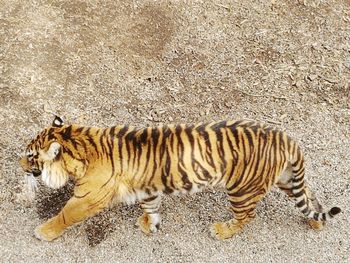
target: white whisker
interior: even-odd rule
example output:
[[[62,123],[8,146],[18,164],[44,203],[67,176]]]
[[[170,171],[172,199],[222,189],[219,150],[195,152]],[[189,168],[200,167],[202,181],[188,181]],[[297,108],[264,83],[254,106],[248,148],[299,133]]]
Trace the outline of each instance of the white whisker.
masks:
[[[25,177],[25,182],[27,186],[27,188],[30,192],[34,192],[35,193],[37,189],[38,188],[36,179],[35,178],[32,174],[26,174]]]

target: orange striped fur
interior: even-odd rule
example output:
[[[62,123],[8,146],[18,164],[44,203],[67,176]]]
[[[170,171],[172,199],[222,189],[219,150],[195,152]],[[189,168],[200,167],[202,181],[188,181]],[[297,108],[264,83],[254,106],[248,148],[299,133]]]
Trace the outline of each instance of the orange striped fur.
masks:
[[[192,125],[171,125],[138,129],[126,126],[118,126],[107,128],[97,128],[74,125],[65,125],[60,118],[56,117],[52,125],[44,130],[28,145],[25,156],[20,161],[22,168],[35,176],[41,175],[43,180],[49,187],[56,188],[62,187],[70,177],[75,181],[74,195],[57,215],[36,228],[35,234],[38,239],[50,241],[60,236],[66,228],[96,214],[114,201],[128,203],[139,202],[145,213],[136,222],[145,234],[156,232],[160,224],[159,208],[162,195],[174,193],[189,193],[199,191],[207,186],[215,186],[225,188],[233,211],[233,218],[226,222],[215,223],[210,228],[212,236],[219,239],[229,238],[242,229],[244,225],[254,217],[256,205],[274,184],[296,200],[297,207],[309,218],[313,228],[322,228],[324,222],[341,211],[335,206],[327,213],[322,212],[322,208],[304,181],[304,158],[298,144],[284,132],[256,122],[247,120],[229,121]]]

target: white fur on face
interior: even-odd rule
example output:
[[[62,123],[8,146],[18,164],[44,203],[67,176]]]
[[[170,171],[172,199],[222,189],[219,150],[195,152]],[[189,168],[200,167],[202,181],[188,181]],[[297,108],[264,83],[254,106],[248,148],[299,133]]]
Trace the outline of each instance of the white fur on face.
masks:
[[[45,151],[41,151],[40,154],[43,160],[46,161],[52,161],[59,153],[61,146],[58,142],[52,142],[49,148],[45,153]]]
[[[65,185],[68,181],[69,177],[65,169],[64,169],[59,161],[55,161],[57,162],[45,162],[43,167],[42,174],[42,179],[45,184],[49,187],[56,189],[61,187]]]

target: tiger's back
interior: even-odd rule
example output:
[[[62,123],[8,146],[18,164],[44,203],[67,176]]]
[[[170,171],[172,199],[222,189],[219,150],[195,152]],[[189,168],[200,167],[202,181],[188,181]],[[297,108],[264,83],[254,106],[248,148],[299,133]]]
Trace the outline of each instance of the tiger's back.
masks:
[[[255,182],[257,186],[268,187],[274,182],[276,176],[285,166],[290,151],[296,144],[285,133],[251,121],[228,122],[224,121],[218,123],[191,125],[171,125],[138,130],[133,128],[127,130],[123,136],[116,135],[122,147],[115,152],[116,162],[120,161],[120,166],[121,174],[130,176],[132,181],[138,183],[135,188],[144,189],[148,191],[161,191],[166,193],[181,192],[192,192],[207,185],[216,186],[238,187],[240,177],[244,176],[247,180],[252,177],[260,178],[260,182]],[[266,176],[271,173],[273,166],[276,174],[266,181]]]

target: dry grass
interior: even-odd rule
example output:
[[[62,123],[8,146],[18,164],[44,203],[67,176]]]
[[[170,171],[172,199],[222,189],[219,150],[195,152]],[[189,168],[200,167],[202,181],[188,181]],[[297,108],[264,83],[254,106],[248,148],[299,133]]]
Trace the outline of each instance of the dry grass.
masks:
[[[350,171],[350,4],[348,0],[262,1],[157,1],[13,1],[2,1],[0,8],[0,106],[0,155],[0,234],[3,240],[0,244],[0,258],[14,262],[22,261],[85,262],[93,261],[150,262],[189,262],[268,261],[308,261],[337,262],[349,260],[349,211],[347,207],[350,199],[349,175]],[[33,206],[27,207],[22,203],[23,175],[16,161],[29,139],[52,120],[52,111],[64,115],[70,121],[88,125],[108,126],[120,123],[140,126],[158,123],[206,121],[247,117],[272,123],[288,131],[300,141],[306,153],[309,183],[325,206],[339,205],[345,211],[321,232],[310,231],[292,203],[278,191],[274,191],[266,197],[259,207],[258,216],[241,234],[226,242],[217,242],[208,237],[208,225],[214,221],[229,218],[223,193],[209,192],[183,197],[167,197],[163,205],[163,224],[161,232],[151,237],[144,236],[133,225],[141,210],[136,206],[121,206],[107,211],[70,230],[60,239],[50,244],[37,241],[33,236],[34,227],[60,207],[69,196],[69,187],[57,192],[41,188],[41,193]]]

